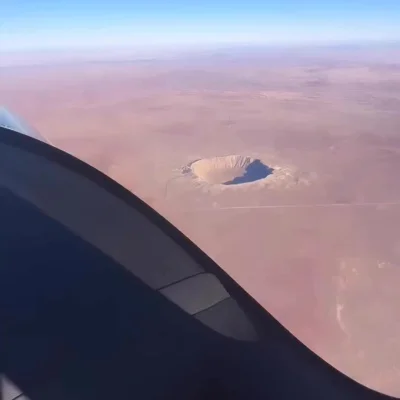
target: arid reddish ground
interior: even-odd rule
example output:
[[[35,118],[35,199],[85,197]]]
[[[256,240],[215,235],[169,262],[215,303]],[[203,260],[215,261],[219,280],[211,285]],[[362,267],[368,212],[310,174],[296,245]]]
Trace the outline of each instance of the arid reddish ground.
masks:
[[[385,393],[400,396],[400,181],[400,48],[383,49],[327,49],[269,53],[265,52],[224,54],[165,60],[73,62],[39,64],[5,62],[0,70],[0,102],[26,119],[55,145],[81,158],[114,178],[144,199],[174,223],[236,279],[269,311],[308,346],[340,370],[364,384]],[[281,180],[230,186],[207,184],[181,171],[194,160],[227,155],[240,155],[259,158],[266,164],[286,174]]]

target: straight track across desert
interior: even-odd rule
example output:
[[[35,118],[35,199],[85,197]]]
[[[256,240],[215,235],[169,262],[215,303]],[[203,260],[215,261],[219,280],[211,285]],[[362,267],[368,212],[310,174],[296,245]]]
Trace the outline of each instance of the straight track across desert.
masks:
[[[236,210],[247,210],[268,209],[303,208],[316,208],[345,207],[369,207],[396,206],[400,205],[399,201],[395,202],[370,202],[348,203],[332,203],[310,204],[301,204],[271,205],[247,206],[240,206],[218,207],[198,208],[189,211],[213,211]]]

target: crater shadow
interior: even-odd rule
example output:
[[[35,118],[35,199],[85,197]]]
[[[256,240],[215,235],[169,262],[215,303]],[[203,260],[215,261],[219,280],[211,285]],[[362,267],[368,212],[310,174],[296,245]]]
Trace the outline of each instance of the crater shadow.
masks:
[[[259,180],[264,179],[273,173],[274,169],[264,164],[258,159],[250,163],[247,167],[244,175],[237,177],[230,181],[223,184],[228,185],[234,185],[254,182]]]

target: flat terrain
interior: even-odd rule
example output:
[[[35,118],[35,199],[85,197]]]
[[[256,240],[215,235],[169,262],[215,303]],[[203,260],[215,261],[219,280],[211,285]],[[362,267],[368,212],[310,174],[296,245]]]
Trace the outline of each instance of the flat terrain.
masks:
[[[308,346],[340,370],[366,385],[382,392],[400,397],[400,180],[400,48],[315,49],[221,53],[165,60],[89,62],[85,61],[54,64],[5,63],[0,70],[0,102],[21,115],[57,146],[81,158],[114,178],[145,200],[174,223],[236,279],[269,311]],[[255,182],[231,185],[209,182],[189,172],[194,161],[236,155],[259,160],[274,172]],[[212,176],[230,176],[213,171]]]

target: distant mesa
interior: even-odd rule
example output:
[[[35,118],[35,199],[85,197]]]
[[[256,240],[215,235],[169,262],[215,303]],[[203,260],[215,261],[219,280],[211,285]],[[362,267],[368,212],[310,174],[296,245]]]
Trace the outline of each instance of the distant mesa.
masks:
[[[237,185],[259,181],[266,178],[274,172],[274,169],[264,164],[261,160],[239,155],[230,155],[228,156],[216,157],[198,160],[190,164],[186,169],[186,171],[191,173],[200,180],[210,184]]]

